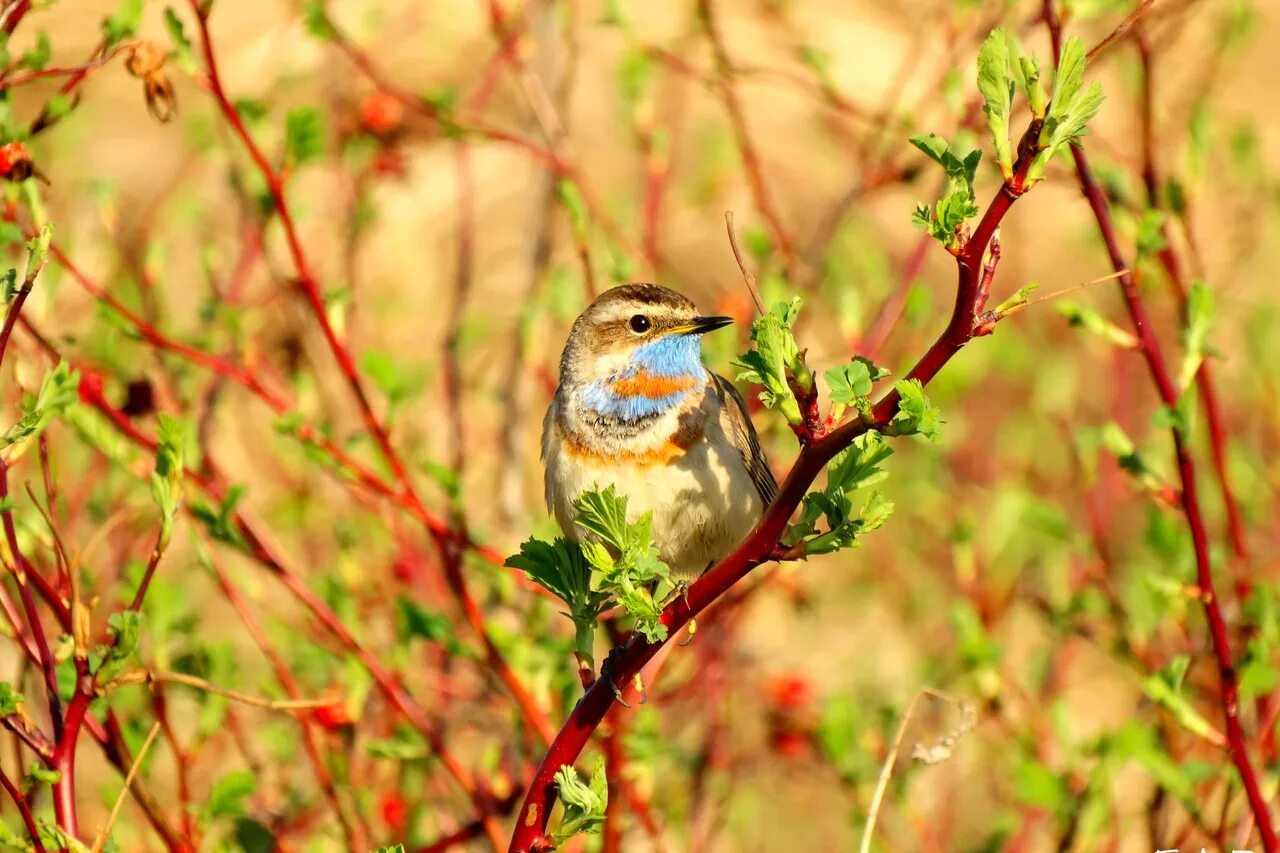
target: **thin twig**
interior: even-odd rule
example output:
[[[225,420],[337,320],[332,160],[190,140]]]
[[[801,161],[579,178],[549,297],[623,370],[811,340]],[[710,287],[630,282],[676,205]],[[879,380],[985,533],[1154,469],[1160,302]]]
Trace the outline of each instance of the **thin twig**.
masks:
[[[1154,4],[1155,0],[1142,0],[1139,6],[1132,12],[1107,36],[1087,52],[1086,60],[1090,62],[1116,42],[1125,37],[1150,9]]]
[[[738,243],[734,227],[734,214],[732,210],[727,210],[725,214],[726,231],[735,260],[741,272],[745,284],[750,294],[759,315],[763,316],[765,311],[755,277],[748,269],[746,265]]]
[[[929,687],[923,687],[918,690],[905,710],[881,769],[868,811],[859,849],[860,853],[869,853],[880,809],[900,751],[907,729],[920,702],[926,697],[942,700],[956,704],[950,697]]]
[[[1097,284],[1108,282],[1129,274],[1130,270],[1126,269],[1103,276],[1074,284],[1029,300],[1023,303],[1012,306],[1003,312],[1002,316],[1006,317],[1037,304],[1053,301],[1061,297]]]
[[[123,786],[119,793],[105,824],[96,837],[91,849],[91,853],[101,853],[126,798],[132,783],[149,749],[161,728],[160,722],[156,722],[152,726],[148,735],[138,752],[125,778]]]
[[[180,672],[148,670],[136,670],[125,674],[101,686],[100,693],[105,694],[119,687],[157,682],[164,682],[180,684],[223,697],[250,706],[278,711],[307,710],[332,706],[338,700],[333,697],[308,699],[295,698],[279,700],[268,699],[224,688],[203,679]]]
[[[1269,806],[1248,753],[1247,742],[1239,716],[1239,689],[1228,629],[1214,581],[1209,539],[1199,502],[1196,467],[1183,430],[1176,424],[1171,427],[1175,459],[1182,485],[1181,506],[1191,535],[1196,564],[1198,595],[1205,613],[1220,684],[1220,704],[1225,719],[1229,754],[1240,776],[1266,853],[1280,849]],[[1119,277],[1121,293],[1150,376],[1162,404],[1171,408],[1177,407],[1180,393],[1171,376],[1162,347],[1154,332],[1146,306],[1132,275],[1124,274]],[[1088,203],[1113,266],[1118,272],[1129,268],[1122,255],[1104,192],[1094,178],[1084,146],[1073,146],[1070,152],[1074,162],[1078,183]],[[1044,20],[1049,30],[1056,60],[1061,51],[1061,24],[1052,0],[1043,0]]]

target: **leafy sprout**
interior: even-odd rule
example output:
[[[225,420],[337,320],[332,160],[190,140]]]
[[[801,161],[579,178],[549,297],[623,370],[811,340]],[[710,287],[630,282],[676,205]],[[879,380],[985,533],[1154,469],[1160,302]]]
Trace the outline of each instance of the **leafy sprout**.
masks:
[[[733,363],[739,370],[737,381],[749,382],[762,386],[759,397],[766,407],[779,409],[789,424],[800,425],[803,419],[791,379],[803,393],[813,389],[813,377],[804,361],[804,353],[798,347],[792,330],[803,301],[798,296],[789,303],[775,303],[768,313],[753,322],[750,338],[755,347]]]
[[[562,766],[554,776],[559,798],[564,810],[559,826],[552,834],[557,846],[575,835],[598,832],[604,824],[608,800],[608,790],[605,763],[601,757],[588,781],[584,782],[576,769],[569,765]]]
[[[522,544],[520,552],[508,558],[505,565],[525,571],[529,578],[565,602],[576,630],[576,649],[578,657],[589,664],[593,661],[594,631],[601,613],[617,605],[635,620],[635,626],[651,643],[666,639],[668,629],[661,621],[661,603],[654,595],[661,582],[668,582],[670,570],[659,557],[651,539],[651,517],[647,512],[634,522],[627,521],[627,501],[611,486],[603,490],[586,491],[575,500],[576,524],[584,536],[581,543],[558,537],[550,542],[532,538]]]

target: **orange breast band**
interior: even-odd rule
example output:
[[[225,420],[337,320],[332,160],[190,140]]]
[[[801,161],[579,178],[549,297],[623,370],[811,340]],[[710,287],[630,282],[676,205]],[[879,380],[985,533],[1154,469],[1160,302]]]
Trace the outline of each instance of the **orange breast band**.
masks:
[[[692,389],[701,378],[692,376],[668,376],[654,375],[642,369],[633,374],[615,380],[608,386],[614,394],[623,397],[643,397],[651,399],[660,399]]]

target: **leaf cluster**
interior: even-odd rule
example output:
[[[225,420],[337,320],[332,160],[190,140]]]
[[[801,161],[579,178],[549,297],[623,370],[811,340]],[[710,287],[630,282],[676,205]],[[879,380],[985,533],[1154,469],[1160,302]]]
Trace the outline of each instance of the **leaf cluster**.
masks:
[[[1015,37],[1001,29],[995,29],[985,40],[979,52],[977,84],[984,101],[983,108],[991,134],[997,163],[1005,181],[1013,176],[1017,156],[1010,133],[1014,100],[1019,91],[1026,96],[1032,119],[1041,123],[1034,144],[1034,157],[1027,171],[1024,188],[1028,188],[1043,178],[1049,162],[1085,133],[1086,124],[1097,114],[1104,97],[1101,85],[1096,81],[1085,88],[1083,79],[1087,56],[1083,42],[1075,37],[1066,39],[1050,91],[1046,96],[1038,59],[1023,54]]]
[[[828,553],[855,545],[861,536],[882,526],[892,513],[893,504],[878,492],[873,492],[858,506],[853,499],[857,492],[884,479],[887,475],[879,466],[894,452],[879,432],[869,431],[859,436],[833,459],[827,470],[827,482],[824,490],[811,492],[804,498],[799,518],[787,529],[782,541],[787,547],[802,546],[804,555]],[[824,521],[823,530],[819,528],[819,520]]]
[[[525,571],[530,578],[569,605],[568,615],[576,627],[576,652],[583,661],[592,663],[594,634],[599,614],[617,605],[635,620],[635,626],[651,643],[666,639],[667,629],[661,621],[661,603],[653,596],[659,582],[669,580],[669,568],[661,561],[651,540],[651,515],[646,513],[634,523],[627,520],[627,501],[611,485],[606,490],[585,492],[575,501],[576,523],[583,534],[582,544],[559,537],[550,542],[532,538],[522,544],[520,552],[508,558],[505,565]]]
[[[37,394],[27,396],[22,405],[23,413],[19,420],[0,437],[0,450],[17,445],[11,452],[11,458],[15,458],[22,453],[29,442],[35,438],[57,417],[78,400],[79,373],[71,369],[66,362],[61,362],[46,373]]]
[[[934,205],[918,204],[913,215],[913,223],[925,230],[953,253],[959,250],[961,243],[961,228],[966,221],[978,214],[973,185],[982,152],[975,150],[964,153],[954,148],[944,139],[934,134],[912,136],[910,142],[944,169],[946,180],[942,196]]]
[[[739,357],[733,364],[739,371],[736,379],[763,386],[758,397],[766,407],[779,409],[790,425],[797,426],[804,423],[795,389],[807,394],[813,390],[813,378],[792,331],[802,303],[798,296],[788,303],[775,303],[768,313],[753,322],[751,333],[753,348]]]
[[[845,407],[853,406],[864,419],[871,416],[871,402],[870,397],[875,382],[889,375],[889,371],[879,366],[864,356],[856,356],[849,362],[826,370],[823,375],[833,406],[833,418],[838,420],[843,414]]]
[[[162,412],[159,416],[154,473],[151,478],[151,491],[153,499],[161,511],[161,528],[157,547],[162,550],[167,546],[171,535],[173,522],[182,505],[182,480],[185,467],[185,452],[190,434],[186,423]]]

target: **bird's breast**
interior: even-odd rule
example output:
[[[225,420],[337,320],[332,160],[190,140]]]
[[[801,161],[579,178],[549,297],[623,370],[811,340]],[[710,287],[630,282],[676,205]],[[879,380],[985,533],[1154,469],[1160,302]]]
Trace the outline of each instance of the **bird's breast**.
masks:
[[[633,519],[646,512],[652,513],[654,541],[665,560],[680,574],[697,574],[713,559],[723,555],[758,518],[763,505],[737,448],[719,425],[717,398],[709,394],[699,405],[680,414],[669,412],[641,435],[623,440],[604,431],[589,430],[584,433],[568,427],[554,411],[548,416],[544,446],[548,505],[565,533],[577,539],[573,502],[583,491],[611,486],[628,499],[628,515]]]

